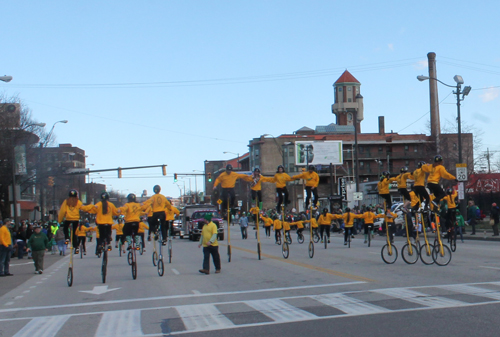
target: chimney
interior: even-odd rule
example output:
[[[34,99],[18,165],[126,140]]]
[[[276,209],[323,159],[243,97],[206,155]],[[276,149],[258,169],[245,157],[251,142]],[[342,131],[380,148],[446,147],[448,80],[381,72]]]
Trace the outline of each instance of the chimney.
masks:
[[[430,118],[431,136],[436,143],[436,152],[439,153],[440,151],[440,146],[439,142],[440,134],[440,120],[439,109],[438,90],[437,88],[438,82],[431,78],[437,78],[436,63],[436,55],[433,51],[427,54],[428,60],[429,77],[430,77],[429,81],[430,103]]]
[[[379,127],[379,135],[385,135],[385,121],[384,116],[380,116],[378,117]]]

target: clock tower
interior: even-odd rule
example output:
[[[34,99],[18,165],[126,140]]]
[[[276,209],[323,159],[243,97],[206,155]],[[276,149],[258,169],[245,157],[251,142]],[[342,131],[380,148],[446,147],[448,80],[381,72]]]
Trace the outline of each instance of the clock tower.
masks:
[[[332,113],[336,115],[336,125],[344,125],[355,126],[358,133],[360,132],[360,123],[363,119],[363,98],[360,93],[360,82],[351,74],[346,69],[343,74],[339,78],[333,85],[334,89],[334,103],[332,106]]]

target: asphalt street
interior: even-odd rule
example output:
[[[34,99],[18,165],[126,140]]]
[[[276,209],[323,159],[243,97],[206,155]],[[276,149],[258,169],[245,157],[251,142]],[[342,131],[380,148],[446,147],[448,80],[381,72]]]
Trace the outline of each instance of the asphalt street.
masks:
[[[289,259],[284,259],[279,245],[261,235],[262,260],[256,255],[257,241],[251,228],[248,240],[242,240],[239,228],[231,226],[231,262],[227,262],[227,240],[221,242],[222,273],[207,275],[201,274],[202,250],[197,248],[197,243],[178,239],[173,240],[173,259],[170,265],[166,260],[164,277],[160,277],[152,263],[152,247],[150,242],[144,255],[138,257],[138,276],[134,281],[126,257],[119,257],[116,249],[110,252],[106,284],[101,281],[101,260],[92,254],[95,246],[89,244],[87,256],[74,258],[74,284],[69,288],[66,281],[69,259],[47,256],[54,264],[45,267],[44,274],[26,276],[26,281],[11,286],[12,290],[2,296],[0,303],[0,336],[80,336],[160,336],[180,334],[196,336],[303,336],[307,334],[354,336],[413,336],[447,334],[458,336],[497,336],[497,319],[500,308],[500,267],[497,241],[471,240],[459,244],[448,266],[425,265],[420,261],[412,265],[406,264],[400,256],[393,265],[382,262],[380,251],[385,242],[384,237],[376,236],[369,248],[363,243],[362,234],[356,237],[349,248],[343,245],[343,237],[336,233],[327,249],[318,242],[313,259],[308,256],[308,233],[304,244],[298,244],[293,232]],[[399,251],[407,239],[396,237],[395,245]]]

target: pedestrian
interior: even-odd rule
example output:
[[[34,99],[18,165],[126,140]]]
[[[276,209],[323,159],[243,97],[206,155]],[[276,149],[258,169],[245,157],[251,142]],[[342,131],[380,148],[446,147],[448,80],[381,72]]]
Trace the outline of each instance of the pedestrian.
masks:
[[[492,226],[494,234],[492,235],[495,236],[499,236],[499,232],[498,228],[500,213],[500,209],[495,202],[494,204],[493,202],[492,207],[490,214],[490,225]]]
[[[461,241],[462,243],[464,242],[463,237],[463,229],[465,225],[465,222],[463,217],[458,209],[456,209],[456,216],[457,228],[458,234],[460,234]]]
[[[49,241],[47,235],[41,231],[41,227],[38,223],[34,228],[34,232],[28,241],[27,245],[28,247],[28,251],[32,251],[33,260],[35,267],[35,274],[43,274],[43,267],[45,251],[47,251],[49,247]]]
[[[61,225],[56,232],[54,238],[57,244],[60,255],[65,256],[66,248],[65,240],[64,229]]]
[[[220,273],[221,271],[220,257],[218,249],[217,233],[218,233],[217,227],[212,221],[212,213],[206,213],[203,220],[204,224],[200,238],[200,241],[198,247],[199,248],[203,246],[203,252],[204,256],[203,263],[203,269],[199,270],[199,272],[205,274],[209,274],[210,266],[210,254],[212,257],[215,268],[215,273]]]
[[[469,225],[472,227],[472,233],[469,235],[475,235],[476,233],[476,228],[475,230],[476,223],[476,219],[478,207],[475,205],[473,200],[469,200],[469,206],[467,210],[467,216]]]
[[[25,253],[26,239],[26,225],[24,221],[23,221],[16,235],[16,239],[17,251],[18,259],[23,259]]]
[[[248,221],[248,217],[247,217],[245,212],[243,212],[241,217],[240,217],[239,221],[242,237],[242,239],[247,239],[248,235],[247,236]]]
[[[14,276],[9,272],[10,263],[10,259],[13,249],[12,238],[9,227],[11,222],[10,219],[5,219],[5,223],[2,221],[0,221],[0,277],[7,276]]]

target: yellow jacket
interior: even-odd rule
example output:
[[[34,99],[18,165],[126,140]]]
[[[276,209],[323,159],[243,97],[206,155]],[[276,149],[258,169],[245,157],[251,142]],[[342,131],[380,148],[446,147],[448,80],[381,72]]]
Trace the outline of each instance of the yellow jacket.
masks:
[[[414,191],[410,191],[409,193],[411,198],[411,207],[413,207],[419,204],[420,202],[420,200],[416,195]]]
[[[123,235],[123,231],[124,223],[118,223],[120,224],[116,224],[111,227],[113,228],[111,229],[116,230],[116,235]]]
[[[67,200],[64,200],[60,208],[60,209],[58,217],[58,221],[61,222],[64,220],[69,221],[78,221],[80,218],[80,209],[83,205],[81,201],[79,199],[76,206],[75,207],[71,207],[67,206],[66,201]]]
[[[361,215],[357,215],[351,212],[350,212],[339,215],[333,215],[334,217],[334,219],[343,219],[346,228],[353,227],[354,219],[356,218],[360,218],[363,216]]]
[[[237,179],[246,179],[244,178],[249,176],[245,174],[236,173],[231,171],[230,174],[224,171],[217,178],[214,183],[214,188],[220,184],[222,188],[234,188]]]
[[[119,215],[117,209],[113,203],[107,201],[108,206],[108,210],[106,214],[103,214],[103,206],[101,201],[94,205],[81,206],[81,209],[86,212],[94,214],[97,214],[95,222],[99,225],[106,225],[104,224],[112,225],[114,222],[112,217]]]
[[[457,178],[451,174],[447,172],[444,166],[440,164],[434,166],[433,164],[427,164],[422,166],[422,170],[425,172],[429,173],[427,180],[428,183],[438,184],[441,178],[443,178],[447,180],[454,180]]]
[[[269,227],[273,224],[273,220],[271,218],[260,215],[260,218],[264,221],[264,225],[265,227]]]
[[[391,217],[387,216],[385,216],[385,219],[387,223],[393,223],[395,218],[397,218],[397,214],[394,213],[388,210],[387,213],[389,215],[391,215]]]
[[[397,176],[396,177],[397,185],[398,189],[403,188],[407,189],[407,179],[413,179],[413,177],[411,173],[409,172],[405,172],[407,173],[400,174]]]
[[[379,195],[380,194],[389,194],[389,188],[390,180],[386,178],[385,178],[381,181],[379,181],[377,185]]]
[[[319,176],[315,171],[309,172],[311,171],[307,171],[298,175],[293,176],[293,178],[291,179],[295,180],[304,179],[306,182],[306,186],[313,187],[317,187],[319,183]]]
[[[91,229],[86,227],[87,226],[82,225],[78,225],[76,231],[75,230],[75,235],[79,237],[85,237],[87,232],[90,231],[91,231]]]
[[[311,223],[311,228],[318,228],[318,224],[315,218],[313,216],[313,218],[309,220],[303,221],[305,223]]]
[[[262,182],[266,182],[270,183],[274,182],[274,179],[271,177],[267,177],[260,175],[259,180],[254,184],[256,185],[251,186],[251,190],[258,191],[260,191],[262,188],[261,184]],[[253,183],[254,181],[254,176],[252,175],[245,175],[244,179],[243,177],[242,179],[247,182]]]
[[[0,227],[0,245],[7,247],[11,245],[12,245],[12,240],[10,232],[6,225],[2,225],[4,226]]]
[[[142,222],[140,222],[139,225],[138,233],[140,234],[141,233],[145,233],[145,229],[149,229],[149,227],[146,223]]]
[[[447,195],[444,197],[443,198],[447,203],[448,209],[455,209],[456,207],[455,199],[457,196],[457,191],[454,190],[452,194],[451,195]]]
[[[364,219],[365,224],[373,224],[375,219],[384,217],[384,215],[382,214],[376,214],[371,211],[368,211],[364,213],[359,215],[359,219],[360,218]]]
[[[281,230],[282,228],[282,221],[278,219],[275,219],[273,223],[274,224],[274,228],[275,232],[277,230]]]
[[[306,221],[299,221],[291,223],[291,225],[296,225],[298,229],[300,229],[304,228],[304,227],[303,223]]]
[[[130,202],[132,203],[127,203],[123,206],[119,208],[119,211],[124,215],[125,219],[125,223],[136,222],[140,222],[140,217],[143,213],[143,208],[145,208],[145,206],[140,207],[142,206],[138,203],[136,202]]]
[[[147,206],[151,206],[152,208],[152,213],[165,211],[165,208],[170,209],[171,205],[167,198],[161,194],[157,193],[143,203],[145,210]]]
[[[291,223],[287,221],[284,221],[283,224],[283,228],[285,231],[289,231],[290,229],[290,227]]]
[[[336,219],[335,218],[333,214],[329,213],[328,213],[324,216],[325,215],[321,214],[318,219],[318,224],[321,225],[331,225],[332,220]]]
[[[426,173],[421,169],[423,168],[418,168],[413,172],[414,186],[425,186],[425,181]]]
[[[273,178],[272,181],[272,182],[276,184],[276,188],[282,188],[286,187],[286,183],[289,181],[292,181],[292,178],[286,173],[276,173]]]
[[[165,210],[166,218],[167,221],[171,221],[175,219],[175,215],[180,215],[180,211],[174,206],[173,207],[172,205],[170,210],[167,209]]]

